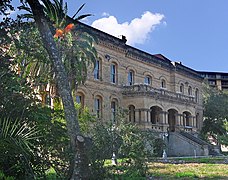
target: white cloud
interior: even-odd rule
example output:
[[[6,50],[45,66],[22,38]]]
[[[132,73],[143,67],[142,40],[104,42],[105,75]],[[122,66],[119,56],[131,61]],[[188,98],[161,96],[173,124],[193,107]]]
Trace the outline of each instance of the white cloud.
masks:
[[[105,12],[104,13],[103,11],[102,16],[106,16],[106,17],[110,16],[109,13]]]
[[[130,22],[118,23],[116,17],[112,16],[105,17],[94,21],[91,26],[94,27],[117,37],[121,35],[125,35],[127,39],[127,44],[132,45],[139,44],[143,44],[148,37],[149,33],[152,32],[157,25],[161,24],[163,19],[164,19],[164,15],[158,13],[154,14],[148,11],[145,11],[141,17],[142,18],[136,18],[134,19]]]

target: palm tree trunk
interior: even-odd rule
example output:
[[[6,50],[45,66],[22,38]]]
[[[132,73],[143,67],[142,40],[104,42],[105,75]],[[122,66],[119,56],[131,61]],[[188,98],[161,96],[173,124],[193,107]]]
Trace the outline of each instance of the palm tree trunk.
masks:
[[[65,116],[67,123],[67,128],[70,139],[71,146],[74,153],[74,159],[72,160],[70,169],[69,176],[71,180],[78,179],[87,179],[88,166],[85,165],[84,156],[85,158],[85,142],[83,138],[80,133],[80,129],[78,121],[76,109],[75,109],[72,96],[70,87],[68,82],[68,78],[63,64],[59,56],[59,52],[48,24],[43,11],[43,8],[39,2],[39,0],[27,0],[28,3],[32,10],[35,21],[37,25],[42,38],[43,44],[47,51],[49,55],[49,57],[52,62],[55,74],[56,74],[56,81],[58,85],[58,90],[63,103],[64,110]]]

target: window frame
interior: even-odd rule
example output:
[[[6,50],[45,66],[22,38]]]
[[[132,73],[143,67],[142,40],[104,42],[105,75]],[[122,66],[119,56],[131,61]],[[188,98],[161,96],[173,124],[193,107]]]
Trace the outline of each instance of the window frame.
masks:
[[[144,84],[149,85],[153,84],[152,83],[152,79],[151,76],[147,75],[144,77]],[[148,81],[148,82],[147,83],[147,81]]]
[[[93,75],[94,75],[94,79],[96,80],[100,80],[101,78],[101,72],[100,67],[101,69],[101,64],[100,60],[96,60],[96,62]]]
[[[128,85],[134,85],[134,74],[135,74],[133,70],[129,70],[128,73]]]
[[[116,84],[117,82],[117,65],[115,63],[111,63],[110,68],[110,79],[111,83]]]
[[[96,96],[94,99],[94,108],[95,114],[97,118],[101,118],[102,116],[102,98],[100,96]]]

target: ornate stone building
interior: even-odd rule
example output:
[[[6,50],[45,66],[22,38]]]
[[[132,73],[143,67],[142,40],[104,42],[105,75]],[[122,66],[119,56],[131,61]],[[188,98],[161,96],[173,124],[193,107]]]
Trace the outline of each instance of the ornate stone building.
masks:
[[[135,123],[143,129],[147,129],[160,132],[173,132],[182,130],[198,132],[202,126],[203,107],[202,106],[202,83],[203,79],[196,71],[177,62],[173,62],[167,58],[160,54],[152,55],[130,46],[126,44],[126,39],[123,35],[121,39],[117,38],[88,26],[84,25],[86,29],[94,34],[98,39],[98,43],[96,46],[99,56],[94,69],[90,69],[86,83],[78,88],[76,100],[89,108],[93,114],[105,121],[116,121],[115,115],[118,106],[128,110],[128,121]]]

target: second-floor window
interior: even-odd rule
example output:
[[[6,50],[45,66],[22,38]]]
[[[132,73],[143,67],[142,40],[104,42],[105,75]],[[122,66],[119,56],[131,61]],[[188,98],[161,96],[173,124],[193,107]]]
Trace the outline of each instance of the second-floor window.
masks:
[[[151,77],[150,76],[146,76],[144,79],[144,84],[149,85],[151,85]]]
[[[111,119],[114,124],[116,121],[116,112],[117,106],[117,102],[118,101],[115,100],[111,101]]]
[[[161,88],[166,88],[166,82],[163,78],[161,81]]]
[[[190,85],[188,88],[188,95],[190,95],[191,97],[192,93],[192,87]]]
[[[111,64],[111,65],[110,69],[111,67],[110,72],[110,77],[111,83],[116,83],[116,65],[115,64]]]
[[[195,101],[198,102],[199,100],[199,90],[197,88],[195,91]]]
[[[101,98],[100,97],[96,97],[94,100],[94,105],[95,113],[97,118],[101,118]]]
[[[184,94],[184,85],[185,84],[181,83],[180,88],[180,93],[183,94]]]
[[[96,79],[96,80],[100,79],[100,61],[98,60],[96,60],[94,71],[94,79]]]
[[[134,83],[134,73],[131,69],[128,73],[128,85],[133,85]]]

